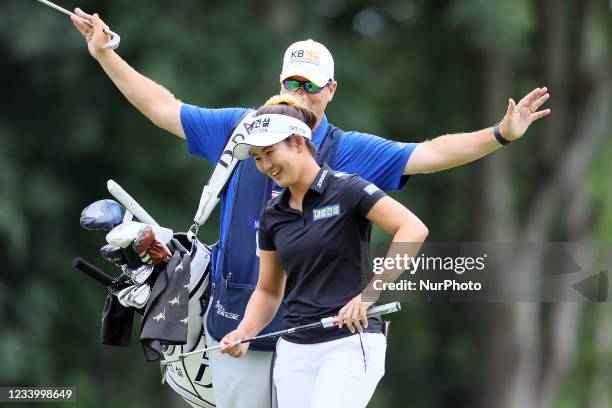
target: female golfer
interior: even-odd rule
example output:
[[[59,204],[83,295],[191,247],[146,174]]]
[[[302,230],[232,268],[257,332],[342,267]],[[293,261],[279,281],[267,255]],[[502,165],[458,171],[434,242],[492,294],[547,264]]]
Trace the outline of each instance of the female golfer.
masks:
[[[257,112],[257,117],[246,139],[235,147],[234,154],[240,160],[254,156],[258,170],[272,178],[277,185],[286,188],[280,195],[270,201],[261,216],[258,235],[260,263],[260,274],[256,289],[250,299],[243,319],[237,328],[222,339],[222,352],[239,358],[247,352],[248,344],[230,345],[234,341],[255,336],[272,320],[282,300],[285,304],[285,328],[316,322],[323,318],[338,314],[338,329],[324,328],[285,335],[278,343],[273,375],[280,408],[297,407],[365,407],[384,372],[386,342],[380,318],[366,318],[366,312],[375,299],[362,279],[361,260],[361,246],[369,241],[372,221],[392,235],[395,243],[418,243],[408,255],[414,256],[429,232],[422,222],[408,210],[370,183],[355,175],[336,173],[327,165],[319,166],[313,156],[314,148],[311,142],[311,129],[316,121],[315,115],[302,107],[293,96],[284,95],[273,98]],[[394,280],[400,273],[398,269],[382,279]]]

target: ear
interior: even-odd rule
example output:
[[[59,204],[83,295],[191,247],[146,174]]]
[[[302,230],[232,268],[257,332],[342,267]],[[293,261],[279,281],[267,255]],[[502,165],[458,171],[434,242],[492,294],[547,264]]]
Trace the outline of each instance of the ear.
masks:
[[[334,80],[328,87],[328,91],[329,95],[328,102],[331,102],[333,99],[333,97],[337,88],[337,81]]]
[[[305,146],[306,148],[303,136],[297,134],[293,134],[292,137],[291,144],[295,146],[296,146],[298,152],[300,153],[304,150]]]

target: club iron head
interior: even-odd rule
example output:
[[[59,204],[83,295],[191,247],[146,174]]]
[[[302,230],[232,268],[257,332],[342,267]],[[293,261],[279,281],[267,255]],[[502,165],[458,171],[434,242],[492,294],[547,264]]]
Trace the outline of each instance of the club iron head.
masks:
[[[140,309],[145,306],[150,296],[151,292],[150,286],[147,284],[142,285],[136,285],[130,286],[124,289],[117,293],[117,297],[119,301],[123,306],[128,307],[133,307],[137,309]]]

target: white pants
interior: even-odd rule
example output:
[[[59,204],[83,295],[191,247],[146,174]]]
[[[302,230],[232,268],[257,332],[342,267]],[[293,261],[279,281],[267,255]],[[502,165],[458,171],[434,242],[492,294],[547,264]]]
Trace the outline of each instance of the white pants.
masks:
[[[327,342],[312,344],[296,344],[281,339],[277,345],[277,354],[273,374],[276,387],[279,408],[360,408],[366,406],[385,370],[386,337],[381,333],[365,333]]]

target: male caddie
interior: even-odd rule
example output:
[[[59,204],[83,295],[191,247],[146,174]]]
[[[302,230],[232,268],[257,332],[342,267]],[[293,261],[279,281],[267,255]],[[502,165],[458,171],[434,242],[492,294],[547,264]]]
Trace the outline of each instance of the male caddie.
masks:
[[[399,143],[358,132],[345,132],[331,125],[324,113],[338,86],[334,74],[334,61],[328,50],[320,44],[310,40],[293,43],[285,53],[280,81],[280,93],[295,93],[303,97],[318,119],[311,139],[319,153],[318,160],[329,164],[334,170],[357,174],[385,191],[402,189],[409,174],[433,172],[467,163],[499,149],[504,144],[521,137],[532,122],[549,114],[550,110],[537,111],[548,98],[547,88],[537,88],[516,104],[510,99],[507,111],[498,126],[469,133],[440,136],[430,141],[414,144]],[[219,243],[213,255],[212,275],[214,292],[206,323],[207,335],[217,341],[237,327],[258,278],[258,259],[256,253],[256,237],[260,213],[270,198],[278,192],[270,179],[258,172],[252,158],[239,163],[222,198]],[[228,139],[247,112],[244,108],[210,109],[184,104],[166,89],[135,71],[115,51],[102,48],[108,38],[103,31],[105,25],[96,14],[90,15],[76,8],[76,14],[93,22],[93,29],[73,17],[73,23],[86,39],[89,51],[128,100],[156,125],[187,141],[189,153],[202,156],[215,165]],[[246,358],[236,359],[217,353],[210,354],[217,407],[222,408],[247,408],[271,407],[273,403],[271,372],[274,344],[253,342]],[[281,329],[281,311],[263,333]]]

